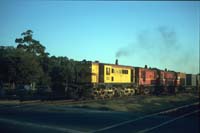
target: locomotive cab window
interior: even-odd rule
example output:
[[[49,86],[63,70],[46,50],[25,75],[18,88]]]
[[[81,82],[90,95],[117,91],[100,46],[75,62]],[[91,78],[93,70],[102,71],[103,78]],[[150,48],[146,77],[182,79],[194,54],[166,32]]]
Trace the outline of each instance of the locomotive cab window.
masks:
[[[128,70],[122,70],[122,74],[128,74]]]
[[[112,77],[111,80],[114,81],[114,77]]]
[[[112,69],[112,73],[114,73],[114,69]]]
[[[106,68],[106,75],[110,75],[110,68]]]

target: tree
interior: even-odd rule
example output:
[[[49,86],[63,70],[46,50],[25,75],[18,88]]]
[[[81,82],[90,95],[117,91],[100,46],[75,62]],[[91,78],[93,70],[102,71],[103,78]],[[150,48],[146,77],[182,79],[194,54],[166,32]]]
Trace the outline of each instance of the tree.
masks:
[[[57,95],[63,96],[65,90],[69,84],[75,84],[77,80],[77,75],[82,71],[83,71],[81,67],[79,67],[79,62],[72,59],[68,59],[67,57],[54,57],[56,56],[49,57],[49,53],[45,52],[45,47],[38,41],[33,38],[33,30],[27,30],[21,34],[22,38],[16,38],[15,41],[17,44],[17,48],[11,47],[6,47],[0,46],[0,83],[4,82],[8,83],[17,84],[18,86],[22,86],[26,84],[36,83],[39,86],[44,86],[40,88],[40,90],[45,93],[45,89],[41,89],[42,88],[47,88],[51,87]],[[23,95],[26,95],[26,93],[19,93]]]
[[[51,79],[51,86],[54,92],[55,93],[59,95],[61,95],[65,94],[65,89],[68,83],[68,77],[69,73],[68,66],[68,58],[66,57],[58,57],[52,56],[50,59],[50,70],[49,74]]]
[[[25,52],[20,49],[16,49],[12,47],[1,47],[0,49],[0,53],[2,53],[4,54],[0,54],[0,63],[1,61],[0,68],[0,80],[5,81],[3,82],[11,83],[11,82],[19,84],[29,84],[33,82],[38,82],[38,79],[41,75],[43,73],[41,68],[40,65],[37,60],[32,54]]]
[[[48,58],[49,53],[45,52],[45,47],[37,40],[33,39],[33,31],[31,30],[27,30],[21,34],[22,38],[18,38],[14,41],[17,43],[18,43],[17,48],[27,53],[32,54],[40,65],[39,67],[42,68],[43,73],[42,71],[40,78],[39,76],[39,80],[38,84],[42,85],[46,85],[50,83],[49,75],[48,75],[50,70],[49,69],[49,56]]]
[[[14,41],[19,44],[17,46],[18,49],[22,49],[22,50],[33,54],[39,56],[45,56],[49,54],[47,53],[45,53],[45,47],[38,41],[32,38],[33,36],[33,31],[31,30],[27,30],[27,31],[22,33],[21,36],[22,34],[22,38],[18,38]]]

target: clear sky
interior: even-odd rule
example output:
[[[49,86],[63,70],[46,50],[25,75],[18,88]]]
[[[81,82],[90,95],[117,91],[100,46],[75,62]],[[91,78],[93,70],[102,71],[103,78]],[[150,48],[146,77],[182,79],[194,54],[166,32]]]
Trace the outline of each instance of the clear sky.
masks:
[[[160,1],[156,2],[138,1],[82,1],[35,1],[1,0],[0,3],[0,45],[9,45],[16,46],[15,42],[15,38],[19,38],[21,33],[30,28],[34,33],[33,38],[40,41],[46,48],[46,51],[50,53],[50,55],[63,56],[77,60],[82,60],[84,59],[93,61],[98,60],[105,63],[114,63],[117,57],[120,63],[118,64],[144,67],[145,64],[151,67],[155,67],[163,69],[166,68],[173,70],[191,73],[199,73],[199,58],[200,6],[200,2],[183,2],[179,1],[175,2],[164,2]]]

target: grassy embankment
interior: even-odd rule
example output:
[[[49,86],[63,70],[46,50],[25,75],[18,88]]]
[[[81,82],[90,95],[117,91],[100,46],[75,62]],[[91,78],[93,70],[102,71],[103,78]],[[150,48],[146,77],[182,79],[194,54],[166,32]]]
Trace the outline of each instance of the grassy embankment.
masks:
[[[194,102],[198,102],[199,99],[198,96],[191,93],[184,93],[175,95],[155,96],[137,96],[120,99],[109,100],[93,102],[89,103],[84,103],[73,105],[72,106],[72,107],[85,108],[101,110],[121,111],[130,112],[136,112],[143,113],[148,112],[148,113],[162,110],[175,107],[180,106]]]
[[[145,96],[139,95],[137,96],[120,98],[109,100],[102,100],[87,102],[70,103],[66,101],[47,101],[43,102],[39,101],[29,101],[21,102],[17,100],[10,101],[8,100],[0,100],[0,105],[8,106],[21,105],[34,105],[34,109],[38,111],[42,110],[43,109],[39,107],[43,107],[44,111],[59,111],[63,112],[69,110],[66,108],[71,107],[80,108],[86,109],[112,111],[132,112],[137,113],[151,113],[179,106],[199,101],[199,96],[191,93],[179,93],[181,94],[173,95],[152,96]],[[51,107],[55,108],[56,109],[52,109]],[[63,108],[61,109],[58,108]]]

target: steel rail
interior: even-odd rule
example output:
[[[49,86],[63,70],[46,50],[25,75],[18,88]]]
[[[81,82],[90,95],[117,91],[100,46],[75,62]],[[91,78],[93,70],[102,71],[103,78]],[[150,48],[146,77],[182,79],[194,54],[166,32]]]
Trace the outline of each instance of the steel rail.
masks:
[[[175,111],[180,109],[189,107],[194,105],[198,105],[199,103],[200,102],[196,102],[194,103],[185,105],[171,109],[170,109],[163,111],[147,115],[134,119],[125,121],[111,125],[103,128],[99,129],[89,132],[90,133],[100,132],[103,131],[118,127],[123,125],[135,122],[141,120],[155,116],[162,114],[164,114]]]
[[[2,122],[18,126],[22,126],[25,127],[23,126],[33,127],[37,129],[38,128],[48,129],[49,130],[61,132],[72,133],[86,133],[81,131],[71,129],[69,128],[55,126],[51,125],[41,124],[24,121],[20,121],[11,119],[4,118],[0,118],[0,122]]]
[[[142,130],[136,133],[144,133],[152,131],[166,125],[171,123],[175,121],[183,118],[191,115],[200,111],[200,110],[198,110],[188,113],[185,114],[177,117],[173,119],[166,121],[153,127],[146,129]]]

